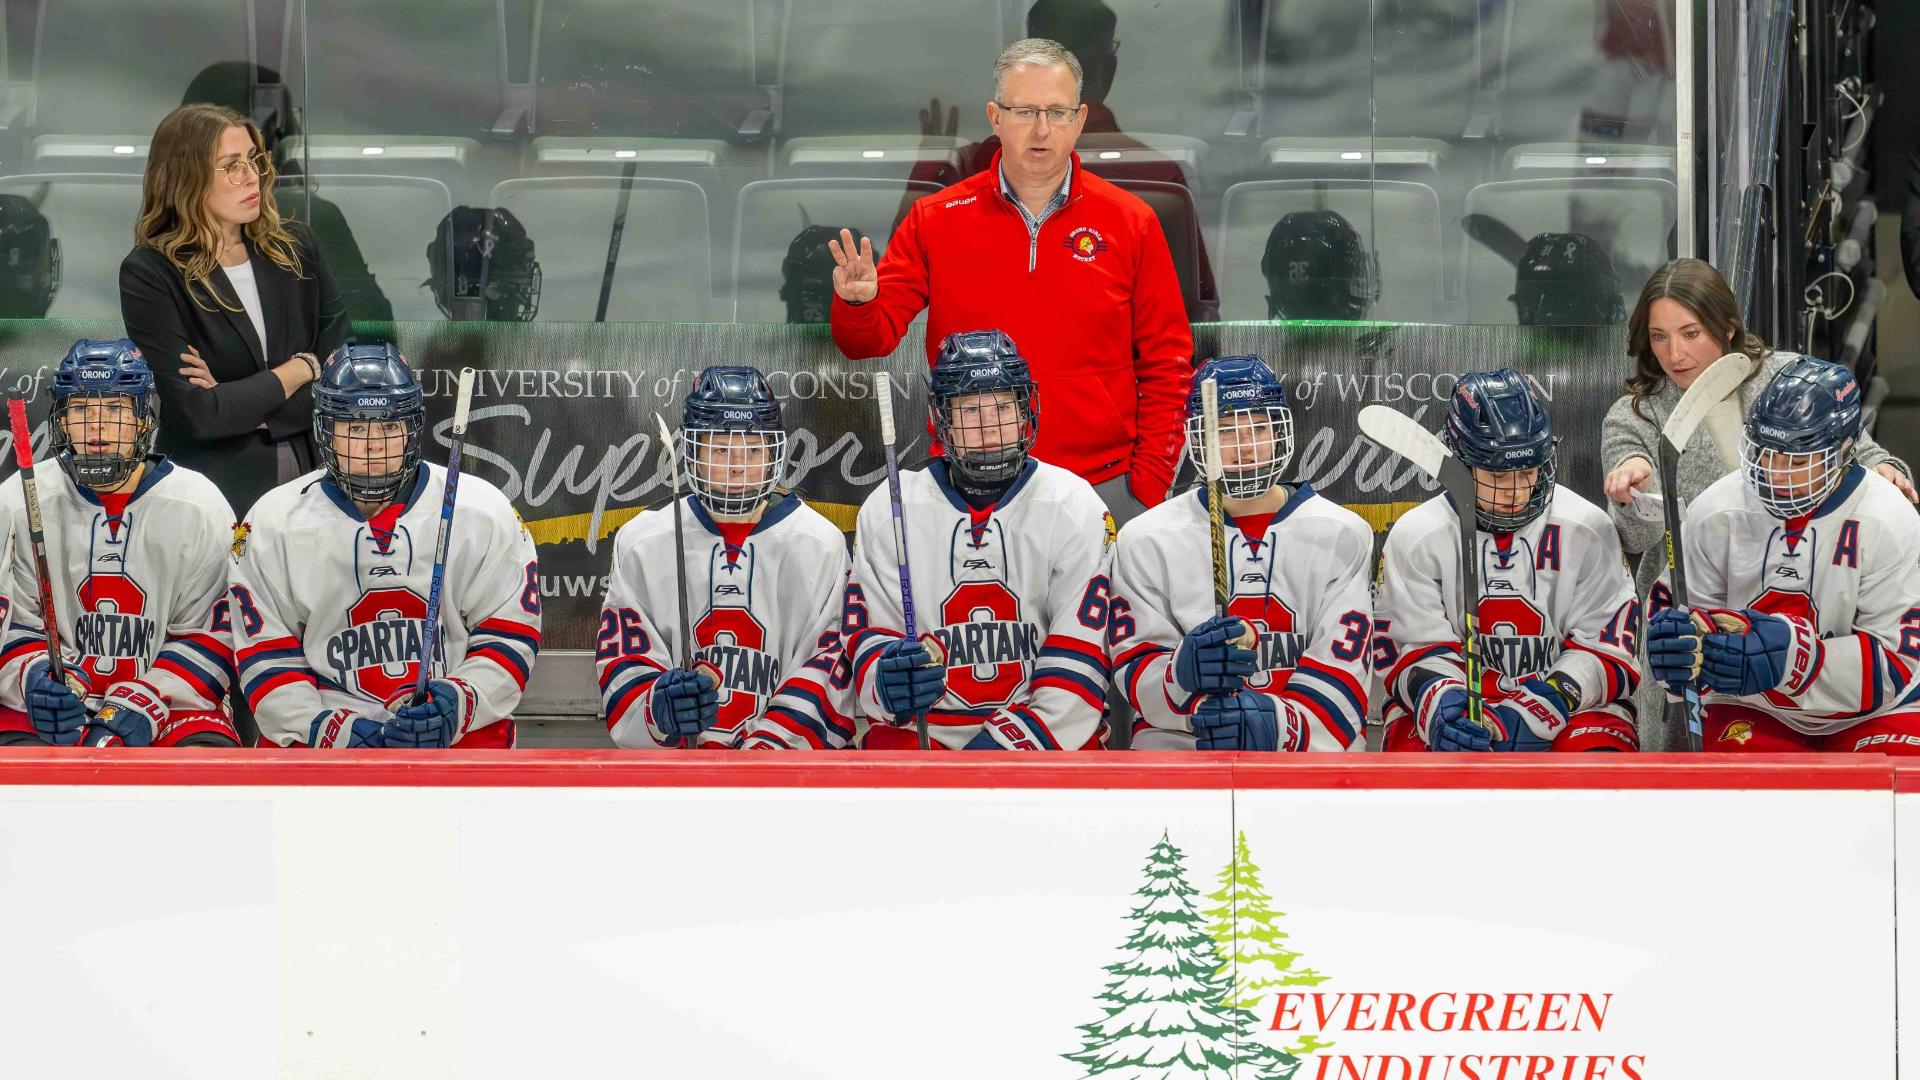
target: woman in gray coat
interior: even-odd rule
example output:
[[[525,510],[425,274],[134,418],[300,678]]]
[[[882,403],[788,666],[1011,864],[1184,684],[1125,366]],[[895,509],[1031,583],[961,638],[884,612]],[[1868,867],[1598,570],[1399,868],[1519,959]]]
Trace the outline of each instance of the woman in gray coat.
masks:
[[[1698,259],[1676,259],[1650,276],[1629,321],[1629,350],[1635,370],[1603,421],[1601,456],[1608,507],[1628,557],[1641,556],[1636,587],[1642,599],[1666,567],[1665,528],[1657,500],[1643,497],[1660,491],[1655,466],[1659,431],[1698,373],[1727,353],[1741,352],[1756,360],[1755,371],[1739,386],[1737,394],[1710,413],[1682,451],[1676,476],[1681,501],[1689,503],[1720,477],[1738,467],[1741,430],[1748,407],[1766,385],[1796,354],[1775,351],[1746,329],[1730,287],[1716,268]],[[1863,432],[1854,449],[1856,459],[1894,483],[1912,502],[1916,497],[1909,466],[1893,457]],[[1657,715],[1658,687],[1643,681],[1642,716]],[[1662,740],[1643,723],[1641,736],[1659,750]]]

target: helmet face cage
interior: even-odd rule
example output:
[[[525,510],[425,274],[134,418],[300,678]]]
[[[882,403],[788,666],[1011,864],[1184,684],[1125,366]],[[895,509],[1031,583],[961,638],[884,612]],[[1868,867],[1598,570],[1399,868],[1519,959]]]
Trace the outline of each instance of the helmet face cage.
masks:
[[[1529,484],[1523,477],[1533,466],[1520,469],[1494,470],[1481,467],[1474,467],[1476,498],[1475,514],[1478,527],[1486,532],[1514,532],[1533,521],[1547,510],[1555,484],[1557,456],[1557,437],[1537,469],[1537,474]],[[1516,497],[1528,487],[1524,500]]]
[[[1230,498],[1249,499],[1263,495],[1278,484],[1294,450],[1293,428],[1290,409],[1285,406],[1262,406],[1221,412],[1220,423],[1223,492]],[[1204,417],[1197,412],[1186,419],[1187,454],[1202,477],[1206,475]]]
[[[52,447],[64,471],[77,485],[98,490],[110,490],[123,484],[151,452],[157,433],[157,398],[152,390],[139,397],[108,392],[76,391],[57,396],[51,428]]]
[[[1741,461],[1744,475],[1750,488],[1774,518],[1785,520],[1809,514],[1823,504],[1845,477],[1854,441],[1847,439],[1820,450],[1809,452],[1794,452],[1767,446],[1756,441],[1750,432],[1742,432]]]
[[[1012,387],[987,389],[935,398],[932,402],[934,426],[950,469],[972,484],[988,488],[1009,484],[1019,474],[1037,437],[1037,395],[1030,382]]]
[[[709,513],[717,517],[742,517],[750,514],[771,496],[786,472],[789,439],[785,431],[736,428],[682,428],[680,435],[680,468],[685,483],[695,492]]]
[[[355,502],[386,504],[393,501],[409,489],[416,477],[420,460],[425,417],[423,407],[392,415],[345,416],[315,413],[315,437],[330,478]]]

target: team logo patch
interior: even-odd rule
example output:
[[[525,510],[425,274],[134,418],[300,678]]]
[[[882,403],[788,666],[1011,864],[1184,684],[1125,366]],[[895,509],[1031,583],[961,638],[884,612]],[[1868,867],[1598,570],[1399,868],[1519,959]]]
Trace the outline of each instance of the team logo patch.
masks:
[[[1751,722],[1745,721],[1736,721],[1727,726],[1720,737],[1719,741],[1732,742],[1743,745],[1751,740],[1753,735]]]
[[[1110,246],[1099,231],[1091,227],[1082,226],[1070,232],[1065,239],[1064,244],[1076,260],[1084,262],[1093,262],[1098,253],[1105,250]]]
[[[250,524],[243,522],[234,524],[232,543],[230,549],[232,556],[237,558],[243,555],[251,529]]]
[[[1103,549],[1108,548],[1115,542],[1117,535],[1117,526],[1111,512],[1103,513],[1104,534]]]

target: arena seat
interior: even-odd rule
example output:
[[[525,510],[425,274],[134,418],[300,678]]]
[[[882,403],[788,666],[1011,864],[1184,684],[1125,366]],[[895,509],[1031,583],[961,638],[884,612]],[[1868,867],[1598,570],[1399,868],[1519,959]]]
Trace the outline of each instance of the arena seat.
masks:
[[[1249,76],[1243,71],[1239,24],[1241,4],[1168,3],[1163,0],[1052,0],[1053,13],[1037,28],[1050,36],[1070,32],[1080,17],[1071,13],[1075,7],[1108,7],[1115,17],[1111,44],[1101,43],[1114,59],[1111,86],[1104,99],[1123,132],[1144,143],[1157,144],[1163,135],[1193,140],[1212,140],[1250,121],[1252,99]],[[1070,48],[1080,48],[1077,42],[1060,38]],[[1026,10],[1036,6],[1029,0],[1022,0]]]
[[[441,219],[451,211],[456,200],[446,185],[428,177],[367,174],[333,174],[308,178],[284,177],[276,183],[276,201],[284,216],[312,224],[317,239],[337,279],[345,267],[365,266],[391,306],[393,318],[405,320],[435,320],[444,318],[424,284],[430,275],[427,251]],[[308,192],[339,210],[339,221],[318,221],[304,198]],[[358,259],[343,248],[350,242],[358,249]]]
[[[995,0],[944,0],[938,4],[893,0],[789,0],[778,58],[783,103],[782,134],[789,137],[910,133],[919,130],[918,113],[937,97],[944,109],[958,105],[959,130],[951,134],[964,141],[977,142],[987,134],[983,104],[991,92],[991,68],[1001,46],[1009,40],[1003,6]]]
[[[915,179],[946,187],[962,177],[964,169],[960,139],[946,136],[916,135],[903,132],[894,134],[806,137],[786,140],[779,150],[779,176],[792,178],[859,177],[899,181]]]
[[[26,154],[28,169],[35,172],[144,173],[151,140],[151,132],[138,135],[80,135],[56,134],[35,136],[28,144]]]
[[[1503,156],[1500,172],[1501,179],[1531,179],[1561,177],[1645,176],[1672,180],[1676,173],[1676,153],[1673,147],[1593,143],[1530,143],[1513,146]]]
[[[670,159],[679,153],[669,144],[676,140],[746,140],[769,135],[774,127],[773,98],[757,77],[759,40],[773,41],[772,28],[758,25],[753,0],[667,0],[646,5],[644,23],[636,17],[635,5],[624,0],[542,0],[534,39],[532,132],[544,136],[642,136],[660,139],[660,144],[628,144],[643,168],[654,163],[656,152]]]
[[[1629,300],[1650,272],[1670,258],[1678,191],[1671,181],[1645,177],[1516,179],[1482,184],[1469,191],[1465,201],[1465,214],[1490,216],[1524,240],[1543,232],[1576,232],[1592,236],[1608,249]],[[1468,322],[1477,323],[1513,323],[1517,317],[1509,297],[1514,291],[1514,267],[1486,245],[1471,239],[1463,232],[1460,238]]]
[[[507,80],[503,0],[317,0],[296,0],[287,20],[280,69],[291,80],[301,72],[305,94],[305,131],[318,135],[453,135],[477,138],[493,129],[505,108]]]
[[[1438,197],[1431,186],[1408,181],[1348,179],[1250,181],[1231,186],[1223,195],[1221,235],[1215,270],[1221,294],[1221,318],[1228,320],[1259,320],[1267,318],[1267,287],[1260,264],[1271,229],[1288,213],[1329,209],[1343,216],[1378,259],[1381,293],[1371,317],[1385,321],[1432,322],[1441,314],[1442,248]]]
[[[455,136],[434,136],[365,134],[292,136],[282,140],[275,154],[282,176],[310,175],[320,179],[339,176],[416,177],[433,181],[446,189],[456,204],[475,204],[485,192],[473,188],[469,170],[482,149],[476,140]]]
[[[782,282],[782,263],[797,234],[807,225],[859,228],[874,240],[877,255],[882,251],[895,226],[913,200],[939,190],[931,182],[849,178],[759,180],[743,187],[736,208],[735,241],[732,262],[734,320],[742,322],[786,322],[786,307],[779,295]]]
[[[1200,288],[1199,268],[1202,252],[1198,211],[1191,190],[1184,185],[1166,182],[1117,178],[1113,183],[1138,197],[1155,213],[1167,241],[1185,308],[1189,313],[1197,308]]]
[[[141,176],[124,174],[44,173],[0,177],[0,194],[20,195],[34,203],[49,222],[52,235],[61,243],[62,283],[47,314],[53,318],[119,318],[121,310],[118,285],[120,264],[130,250],[141,199]]]
[[[627,210],[606,317],[610,321],[698,322],[714,319],[708,201],[702,187],[687,180],[637,177],[628,181]],[[543,321],[594,321],[623,180],[615,176],[524,177],[502,182],[493,188],[488,204],[512,212],[533,240],[544,280],[537,318]]]
[[[1258,156],[1264,176],[1274,179],[1377,179],[1411,181],[1439,190],[1451,162],[1452,148],[1448,143],[1436,139],[1405,137],[1377,137],[1361,133],[1347,136],[1311,137],[1299,136],[1270,138],[1261,143]]]
[[[25,121],[30,128],[45,134],[142,134],[142,142],[178,103],[194,78],[212,65],[227,63],[254,63],[254,12],[251,0],[44,0],[34,52],[32,105]],[[105,51],[109,42],[123,42],[122,46]]]

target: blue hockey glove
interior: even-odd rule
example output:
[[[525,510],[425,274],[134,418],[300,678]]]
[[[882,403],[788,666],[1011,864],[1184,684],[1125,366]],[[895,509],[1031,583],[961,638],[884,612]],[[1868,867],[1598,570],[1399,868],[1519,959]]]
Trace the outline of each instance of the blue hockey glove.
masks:
[[[1491,737],[1491,749],[1503,751],[1543,751],[1551,748],[1554,740],[1566,727],[1571,717],[1571,708],[1565,697],[1541,676],[1529,676],[1519,680],[1501,701],[1484,703],[1483,713],[1501,729]]]
[[[1653,615],[1647,625],[1646,648],[1651,674],[1674,695],[1683,696],[1688,685],[1698,677],[1702,668],[1702,635],[1711,628],[1704,617],[1693,611],[1669,607]]]
[[[936,663],[934,656],[923,641],[896,640],[883,647],[876,663],[876,689],[882,708],[895,717],[920,714],[931,708],[945,693],[946,671],[944,666]]]
[[[387,747],[402,748],[444,748],[452,745],[458,733],[463,694],[460,687],[445,679],[432,679],[427,684],[427,700],[413,705],[410,691],[406,703],[393,710],[391,717],[381,728],[381,744]]]
[[[1452,679],[1438,679],[1421,695],[1420,708],[1426,741],[1431,751],[1440,752],[1483,752],[1493,749],[1494,733],[1470,721],[1468,695],[1464,684]]]
[[[1189,693],[1222,694],[1239,690],[1246,679],[1257,672],[1255,652],[1237,643],[1247,629],[1244,621],[1232,616],[1215,616],[1198,625],[1183,638],[1175,653],[1173,665],[1176,684]]]
[[[688,745],[717,720],[717,683],[710,666],[700,665],[692,669],[674,668],[661,675],[653,684],[649,706],[648,721],[658,739],[665,745]]]
[[[310,727],[307,745],[313,748],[327,749],[342,746],[349,749],[384,747],[383,726],[380,721],[342,709],[325,711],[317,715]]]
[[[1283,717],[1279,700],[1269,694],[1243,690],[1229,694],[1209,695],[1198,706],[1191,719],[1198,750],[1236,750],[1265,752],[1298,750],[1304,743],[1304,730],[1290,710]]]
[[[1737,612],[1713,611],[1715,631],[1705,635],[1702,644],[1702,678],[1709,688],[1724,694],[1746,696],[1777,689],[1794,695],[1804,691],[1817,667],[1821,645],[1811,626],[1801,621],[1748,609]]]
[[[24,681],[27,712],[37,734],[44,742],[55,745],[73,745],[78,743],[89,718],[85,705],[68,687],[52,678],[47,660],[43,657],[31,662]]]

